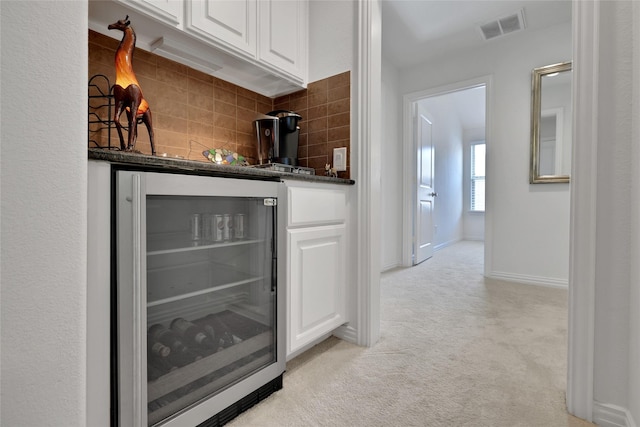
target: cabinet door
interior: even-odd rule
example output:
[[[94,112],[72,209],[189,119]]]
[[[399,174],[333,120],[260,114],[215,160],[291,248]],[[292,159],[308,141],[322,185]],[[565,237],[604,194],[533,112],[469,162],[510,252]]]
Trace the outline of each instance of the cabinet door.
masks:
[[[256,0],[187,0],[186,25],[187,30],[227,48],[233,52],[243,52],[249,54],[253,59],[256,55],[256,47],[257,9]]]
[[[269,0],[259,1],[259,32],[258,49],[259,59],[273,66],[302,81],[306,80],[306,72],[308,17],[307,1]]]
[[[183,12],[183,8],[184,4],[182,0],[118,0],[122,3],[126,4],[127,6],[140,11],[161,21],[169,24],[173,26],[178,26],[182,24]]]
[[[345,267],[345,224],[288,230],[289,265],[288,272],[289,329],[288,333],[287,354],[291,353],[345,323],[345,288],[346,284]]]

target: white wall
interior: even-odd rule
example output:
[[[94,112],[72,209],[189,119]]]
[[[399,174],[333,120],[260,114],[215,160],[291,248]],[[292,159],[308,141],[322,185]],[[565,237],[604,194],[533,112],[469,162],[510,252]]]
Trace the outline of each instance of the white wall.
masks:
[[[596,123],[589,119],[589,108],[580,108],[577,131],[586,142],[576,141],[576,156],[587,159],[586,152],[596,149],[592,156],[596,164],[582,163],[578,170],[582,179],[575,192],[576,207],[585,206],[584,201],[592,198],[591,204],[595,210],[593,271],[595,276],[593,293],[594,313],[589,315],[594,327],[593,346],[593,420],[599,425],[637,426],[640,421],[640,263],[640,149],[637,142],[640,137],[640,83],[640,4],[627,1],[612,1],[589,4],[588,8],[577,7],[578,16],[589,16],[593,12],[600,13],[598,22],[586,22],[576,28],[576,35],[592,25],[600,31],[587,33],[579,39],[576,52],[586,52],[581,64],[587,64],[579,85],[584,91],[578,99],[595,99],[593,107]],[[573,239],[579,244],[592,213],[577,209],[572,213],[577,229]],[[590,302],[588,273],[585,282],[572,282],[573,301]],[[578,250],[578,265],[592,262],[588,247],[583,253]],[[590,406],[576,400],[572,405],[582,412],[588,411]],[[592,173],[595,189],[589,187],[583,172]],[[572,316],[579,310],[589,313],[589,308],[572,304]],[[585,366],[584,349],[574,349],[573,353],[582,352],[576,359]],[[597,49],[580,42],[594,36]],[[590,77],[595,68],[597,77],[592,94]],[[598,62],[592,71],[589,64],[591,52]],[[580,377],[571,382],[589,384],[588,376],[585,383]],[[578,336],[574,343],[583,341],[584,337]],[[597,130],[592,142],[589,135]],[[580,318],[575,316],[571,319],[574,323]],[[582,389],[572,393],[582,395]],[[586,367],[578,366],[578,372]]]
[[[487,216],[491,224],[486,241],[491,255],[490,275],[507,279],[554,285],[566,285],[568,277],[569,237],[569,184],[532,185],[528,184],[530,134],[531,72],[533,68],[571,59],[571,26],[567,24],[535,32],[521,32],[487,43],[485,48],[466,52],[461,52],[401,71],[401,93],[410,93],[448,85],[488,75],[493,75],[492,91],[486,95],[490,98],[489,117],[487,164]]]
[[[356,17],[356,3],[351,1],[331,0],[309,0],[309,82],[317,81],[349,70],[354,71],[355,32],[354,28]]]
[[[615,27],[603,26],[600,30],[605,41],[616,41],[616,49],[600,48],[600,62],[608,65],[600,67],[600,80],[599,101],[602,118],[598,123],[598,163],[597,167],[598,185],[597,189],[596,260],[596,324],[594,388],[594,398],[598,401],[627,406],[627,397],[628,331],[630,260],[627,253],[630,243],[630,220],[629,185],[631,181],[629,157],[631,148],[631,119],[627,111],[617,107],[618,102],[631,106],[631,82],[630,78],[631,38],[624,37],[624,32],[618,27],[624,22],[623,28],[630,24],[629,6],[602,5],[601,23],[618,22]],[[617,352],[610,352],[611,348],[616,348]],[[607,82],[617,82],[615,86]]]
[[[640,174],[640,153],[638,149],[640,91],[637,78],[640,72],[640,61],[633,55],[640,53],[640,39],[636,33],[640,26],[640,12],[635,2],[602,2],[600,20],[600,59],[598,93],[598,116],[596,228],[594,374],[594,399],[597,403],[596,410],[605,405],[628,409],[636,424],[640,422],[640,316],[640,270],[638,259],[640,252],[640,215],[639,211],[640,197],[638,182]],[[593,421],[599,422],[603,414],[599,412]]]
[[[640,83],[640,57],[640,5],[634,2],[631,15],[633,20],[633,44],[632,48],[633,56],[633,70],[632,81],[635,82],[632,89],[633,98],[631,114],[632,114],[632,141],[636,141],[632,145],[631,159],[633,167],[632,171],[631,206],[632,206],[630,235],[633,236],[629,253],[630,259],[636,261],[631,263],[629,302],[629,339],[628,376],[629,380],[628,389],[628,409],[636,424],[640,426],[640,362],[640,311],[640,265],[637,261],[640,257],[640,146],[637,142],[640,138]]]
[[[383,57],[382,72],[382,104],[384,108],[382,119],[383,150],[382,161],[381,204],[381,263],[382,271],[402,265],[402,198],[402,160],[403,156],[401,122],[402,124],[402,111],[401,98],[398,92],[399,81],[398,70]]]
[[[86,1],[1,1],[0,9],[2,47],[1,62],[2,110],[1,146],[1,294],[2,327],[1,332],[1,407],[0,424],[7,426],[85,426],[86,283],[87,169],[86,145],[87,49],[88,13]]]

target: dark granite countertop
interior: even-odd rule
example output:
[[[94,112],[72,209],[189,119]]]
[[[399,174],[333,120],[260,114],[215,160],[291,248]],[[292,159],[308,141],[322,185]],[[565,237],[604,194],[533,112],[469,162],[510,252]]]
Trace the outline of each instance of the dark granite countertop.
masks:
[[[275,180],[282,180],[286,179],[336,184],[354,185],[355,181],[349,179],[335,178],[319,175],[308,175],[274,171],[244,166],[219,165],[212,163],[166,157],[141,154],[96,148],[88,148],[88,159],[106,161],[115,164],[154,170],[188,173],[203,175],[252,179]]]

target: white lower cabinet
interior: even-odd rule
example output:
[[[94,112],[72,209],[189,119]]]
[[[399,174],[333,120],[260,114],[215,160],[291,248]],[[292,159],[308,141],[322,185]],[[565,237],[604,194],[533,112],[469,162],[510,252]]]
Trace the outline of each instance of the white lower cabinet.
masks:
[[[287,267],[287,284],[288,324],[287,356],[294,355],[348,321],[346,313],[346,268],[347,246],[346,191],[338,186],[288,186]]]
[[[345,268],[344,264],[345,250],[345,225],[316,227],[288,230],[288,242],[290,250],[290,263],[289,267],[290,281],[290,309],[289,354],[345,323],[345,297],[344,286]]]

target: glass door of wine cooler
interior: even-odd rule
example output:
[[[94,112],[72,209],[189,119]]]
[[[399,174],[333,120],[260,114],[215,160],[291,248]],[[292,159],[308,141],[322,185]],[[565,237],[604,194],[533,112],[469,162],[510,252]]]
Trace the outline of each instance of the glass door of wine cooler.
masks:
[[[284,369],[284,356],[278,344],[278,317],[277,266],[277,183],[214,178],[146,173],[120,172],[118,185],[124,206],[119,210],[132,218],[131,225],[118,228],[119,267],[118,300],[119,317],[118,332],[121,425],[148,425],[200,423],[206,414],[214,414],[251,391],[255,376],[261,377]],[[133,403],[123,402],[129,396]]]

